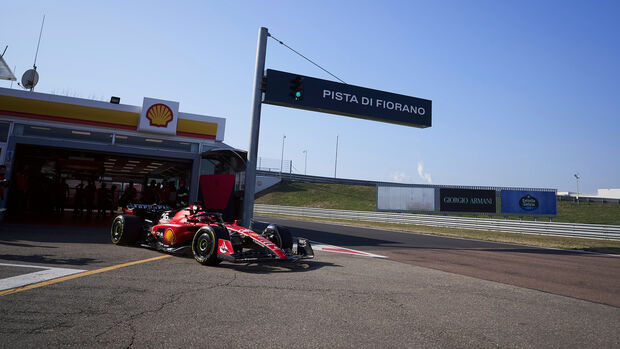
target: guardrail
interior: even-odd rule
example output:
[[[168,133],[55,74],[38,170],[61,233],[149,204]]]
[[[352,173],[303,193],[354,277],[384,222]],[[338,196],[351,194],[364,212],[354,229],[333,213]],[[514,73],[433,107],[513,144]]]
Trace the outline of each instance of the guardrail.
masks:
[[[492,219],[446,216],[384,212],[341,210],[312,208],[255,204],[254,213],[280,214],[306,217],[340,219],[345,220],[378,222],[459,228],[537,234],[615,240],[620,240],[620,226],[608,225],[527,221]]]

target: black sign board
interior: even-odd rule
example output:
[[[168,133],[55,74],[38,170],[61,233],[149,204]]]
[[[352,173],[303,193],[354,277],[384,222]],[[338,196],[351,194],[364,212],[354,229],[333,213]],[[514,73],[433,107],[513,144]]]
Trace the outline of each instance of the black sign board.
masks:
[[[488,213],[496,213],[496,190],[457,189],[440,188],[440,211],[445,212],[465,212]]]
[[[431,127],[432,101],[413,97],[320,79],[274,70],[268,69],[265,95],[263,103],[353,117],[422,128]]]

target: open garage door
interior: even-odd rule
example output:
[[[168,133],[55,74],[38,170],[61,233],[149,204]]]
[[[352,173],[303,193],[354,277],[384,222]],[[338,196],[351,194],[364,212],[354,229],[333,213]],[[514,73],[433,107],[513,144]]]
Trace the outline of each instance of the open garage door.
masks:
[[[22,220],[28,217],[57,217],[69,215],[88,217],[107,216],[120,205],[127,201],[150,203],[164,203],[175,207],[178,203],[180,185],[190,182],[192,167],[192,160],[119,154],[22,144],[17,144],[13,164],[7,205],[9,218],[13,220]],[[133,191],[130,187],[135,188],[135,194],[128,197],[127,193]]]

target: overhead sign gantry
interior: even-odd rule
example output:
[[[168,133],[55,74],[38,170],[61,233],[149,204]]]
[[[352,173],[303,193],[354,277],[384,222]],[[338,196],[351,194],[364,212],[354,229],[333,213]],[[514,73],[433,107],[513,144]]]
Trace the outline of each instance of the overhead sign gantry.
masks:
[[[398,94],[331,81],[268,69],[266,76],[266,87],[263,103],[359,118],[422,128],[431,127],[432,101]]]
[[[260,120],[261,104],[263,103],[365,119],[421,128],[432,127],[432,100],[413,97],[367,88],[285,72],[268,69],[266,76],[264,71],[267,39],[269,35],[267,28],[261,27],[259,30],[254,81],[250,140],[248,152],[248,159],[245,184],[243,226],[250,227],[253,213]],[[265,79],[266,85],[262,86]]]

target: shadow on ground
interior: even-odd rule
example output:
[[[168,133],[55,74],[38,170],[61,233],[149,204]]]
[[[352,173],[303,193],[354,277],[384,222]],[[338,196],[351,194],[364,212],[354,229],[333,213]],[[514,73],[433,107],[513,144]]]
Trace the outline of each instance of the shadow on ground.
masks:
[[[53,255],[18,255],[0,254],[0,260],[22,262],[38,264],[67,265],[83,266],[91,264],[99,261],[95,259],[89,258],[59,258]]]
[[[304,260],[306,261],[294,262],[261,262],[237,264],[233,263],[223,263],[217,266],[219,268],[229,269],[244,273],[255,274],[292,273],[307,272],[317,270],[326,267],[343,267],[333,263],[317,261],[318,260]]]
[[[44,247],[39,245],[33,246],[24,242],[43,243],[103,243],[107,244],[111,243],[109,233],[109,228],[103,227],[65,226],[30,224],[12,224],[2,223],[0,226],[0,244],[9,246],[20,247]]]

